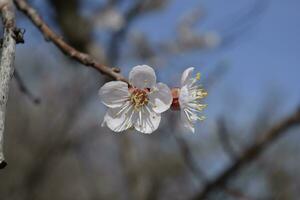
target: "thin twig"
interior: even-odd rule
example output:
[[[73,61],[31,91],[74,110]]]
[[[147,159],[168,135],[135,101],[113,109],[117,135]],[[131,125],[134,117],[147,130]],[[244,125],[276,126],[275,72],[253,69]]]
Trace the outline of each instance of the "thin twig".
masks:
[[[230,142],[230,138],[227,127],[223,118],[220,118],[218,121],[218,127],[217,134],[218,134],[221,145],[225,153],[229,156],[232,161],[236,160],[237,156],[237,154],[234,149]]]
[[[41,32],[44,36],[47,41],[51,41],[66,55],[86,66],[91,67],[95,69],[99,72],[108,76],[116,80],[127,82],[127,80],[119,73],[115,71],[114,70],[114,69],[99,63],[88,54],[86,54],[77,50],[68,44],[58,35],[44,22],[35,9],[30,6],[25,0],[14,0],[14,2],[18,9],[24,13]]]
[[[208,179],[205,173],[196,162],[190,147],[189,146],[189,145],[183,137],[176,135],[174,135],[175,140],[181,154],[183,158],[184,162],[189,169],[198,180],[202,182],[203,186],[204,185],[208,184]],[[225,186],[221,188],[224,192],[232,197],[242,200],[250,200],[251,198],[246,196],[240,191],[235,189],[229,188]],[[172,121],[177,120],[176,118],[172,119]]]
[[[200,192],[195,195],[192,199],[195,200],[202,200],[207,198],[210,193],[223,186],[235,175],[244,167],[254,161],[257,157],[261,155],[267,147],[268,147],[287,131],[296,126],[300,124],[300,107],[295,113],[281,122],[273,126],[270,130],[263,134],[262,138],[255,143],[251,146],[243,153],[241,157],[236,160],[235,162],[216,178],[211,182]]]
[[[207,178],[205,174],[197,165],[190,149],[189,146],[183,138],[178,136],[174,135],[175,140],[180,151],[187,167],[188,167],[195,176],[205,184],[207,182]]]
[[[187,166],[196,177],[204,183],[204,185],[208,183],[208,180],[205,174],[201,169],[202,168],[198,167],[193,156],[188,144],[187,143],[184,139],[179,137],[175,135],[175,139],[181,153]],[[235,189],[229,188],[225,186],[223,186],[219,189],[221,189],[227,194],[238,199],[243,200],[252,200],[250,199],[252,198],[248,197],[240,191]]]
[[[0,8],[2,19],[4,31],[4,35],[3,40],[0,64],[0,169],[5,167],[6,164],[3,152],[3,137],[5,121],[6,106],[8,98],[9,91],[10,81],[13,75],[14,67],[14,61],[16,44],[15,35],[15,14],[12,2],[9,0],[0,0]]]
[[[19,88],[21,92],[27,96],[34,104],[39,104],[40,102],[40,98],[34,96],[31,91],[27,88],[23,80],[17,70],[15,70],[14,73],[14,77]]]

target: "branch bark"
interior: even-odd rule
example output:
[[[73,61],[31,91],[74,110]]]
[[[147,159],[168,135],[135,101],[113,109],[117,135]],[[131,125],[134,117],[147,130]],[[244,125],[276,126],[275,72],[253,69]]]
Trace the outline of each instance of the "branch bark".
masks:
[[[6,106],[8,98],[10,82],[12,78],[14,70],[14,66],[15,48],[16,44],[15,35],[15,17],[14,8],[11,0],[0,0],[0,8],[3,25],[4,29],[4,33],[2,47],[0,66],[0,168],[4,168],[6,165],[3,152],[3,135],[4,131],[5,121]]]
[[[277,124],[262,136],[260,140],[259,140],[251,146],[228,168],[210,183],[206,185],[206,187],[192,198],[194,200],[200,200],[207,199],[208,195],[217,189],[222,187],[235,175],[244,167],[252,162],[259,156],[263,153],[266,148],[267,148],[281,136],[293,127],[294,127],[300,124],[300,107],[295,113],[281,122]]]
[[[99,72],[108,76],[116,80],[127,82],[127,81],[115,68],[111,68],[98,62],[88,54],[86,54],[77,50],[73,47],[68,44],[58,35],[44,22],[35,9],[34,9],[24,0],[14,0],[14,2],[18,9],[24,13],[40,31],[44,36],[47,41],[51,41],[52,42],[66,55],[70,57],[80,63],[86,66],[91,67],[95,69]]]

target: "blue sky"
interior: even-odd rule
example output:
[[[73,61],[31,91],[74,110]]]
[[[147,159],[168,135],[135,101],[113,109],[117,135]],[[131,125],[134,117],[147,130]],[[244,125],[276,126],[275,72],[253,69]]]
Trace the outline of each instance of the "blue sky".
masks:
[[[252,111],[256,109],[252,107],[256,105],[259,110],[259,104],[266,95],[277,93],[283,97],[282,103],[286,105],[281,105],[283,113],[288,112],[300,103],[300,82],[299,78],[300,72],[300,11],[300,2],[296,0],[273,0],[268,2],[266,9],[257,17],[253,17],[251,26],[239,37],[237,42],[216,52],[196,52],[188,54],[186,53],[178,55],[169,62],[164,70],[160,71],[163,80],[170,76],[170,72],[179,78],[182,71],[190,65],[197,66],[200,71],[204,71],[204,75],[208,71],[220,61],[225,60],[229,63],[230,69],[224,78],[219,83],[211,95],[210,102],[215,107],[221,108],[225,106],[220,104],[220,97],[233,94],[239,97],[245,107],[250,107]],[[153,15],[149,14],[135,23],[135,28],[147,33],[152,40],[156,41],[162,38],[168,38],[174,34],[174,26],[179,18],[192,9],[199,6],[203,8],[206,14],[205,19],[197,26],[197,32],[222,29],[222,27],[229,27],[236,28],[234,21],[238,21],[253,5],[255,1],[245,1],[231,0],[227,1],[213,0],[204,0],[200,1],[190,0],[185,1],[177,0],[165,11],[159,11]],[[236,24],[242,27],[243,24]]]
[[[300,101],[300,88],[299,84],[300,66],[300,1],[296,0],[269,0],[268,6],[259,16],[253,18],[251,26],[238,38],[237,42],[229,46],[216,51],[184,53],[171,57],[164,66],[156,66],[158,77],[163,81],[173,85],[179,85],[174,82],[174,78],[180,78],[181,72],[186,68],[190,66],[196,66],[198,70],[202,72],[204,77],[218,63],[224,60],[229,63],[229,70],[225,76],[219,81],[214,90],[210,92],[209,102],[214,111],[218,112],[224,108],[228,102],[219,100],[231,96],[237,96],[243,103],[242,107],[248,108],[249,106],[253,111],[253,106],[258,105],[266,95],[270,95],[270,91],[274,90],[279,92],[282,96],[284,105],[282,105],[283,112],[288,112],[294,108]],[[169,6],[164,10],[159,10],[154,13],[146,15],[135,21],[132,28],[146,33],[152,41],[156,42],[160,40],[172,37],[174,34],[176,24],[181,17],[192,9],[202,7],[205,13],[205,18],[194,27],[199,33],[212,30],[223,31],[224,26],[226,31],[231,31],[245,24],[236,23],[253,5],[257,1],[251,0],[244,1],[234,0],[223,1],[219,0],[171,0]],[[43,41],[39,33],[27,22],[26,24],[22,21],[23,26],[27,29],[26,36],[27,43],[21,49],[25,50],[29,47],[44,49],[48,44],[41,44]],[[118,64],[127,68],[122,71],[126,76],[132,64],[142,64],[134,61],[130,62],[125,60]],[[38,7],[42,15],[47,16],[50,12],[43,6]],[[90,0],[86,3],[92,2],[96,5],[96,0]],[[43,17],[53,26],[48,17]],[[169,78],[172,73],[172,79]],[[39,5],[39,1],[35,2]]]

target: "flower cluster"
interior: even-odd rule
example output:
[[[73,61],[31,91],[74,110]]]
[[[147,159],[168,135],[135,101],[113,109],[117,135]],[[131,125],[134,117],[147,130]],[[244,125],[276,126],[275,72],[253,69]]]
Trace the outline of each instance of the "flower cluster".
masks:
[[[194,68],[189,68],[183,72],[181,83],[181,88],[175,88],[171,90],[169,88],[165,83],[156,83],[156,76],[153,68],[146,65],[140,65],[133,68],[129,74],[129,84],[121,81],[112,81],[105,84],[99,89],[99,95],[103,104],[108,107],[107,113],[105,114],[103,124],[115,132],[120,132],[128,129],[133,128],[142,133],[149,134],[157,129],[161,120],[161,114],[170,108],[181,111],[181,117],[183,121],[183,126],[194,132],[194,125],[197,120],[202,120],[205,118],[199,114],[207,106],[201,103],[202,99],[207,96],[207,92],[203,89],[197,83],[200,78],[200,73],[197,74],[196,77],[192,77],[192,75]]]

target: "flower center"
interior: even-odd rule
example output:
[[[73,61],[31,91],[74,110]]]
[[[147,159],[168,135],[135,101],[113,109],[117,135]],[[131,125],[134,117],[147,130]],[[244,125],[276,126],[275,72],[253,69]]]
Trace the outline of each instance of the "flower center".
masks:
[[[180,110],[179,98],[180,92],[180,88],[173,88],[171,91],[173,99],[172,101],[171,108],[171,109],[176,110]]]
[[[130,100],[134,106],[135,109],[138,110],[143,106],[148,104],[149,100],[148,97],[148,91],[147,89],[143,89],[133,88],[132,90],[131,88],[131,93]]]

